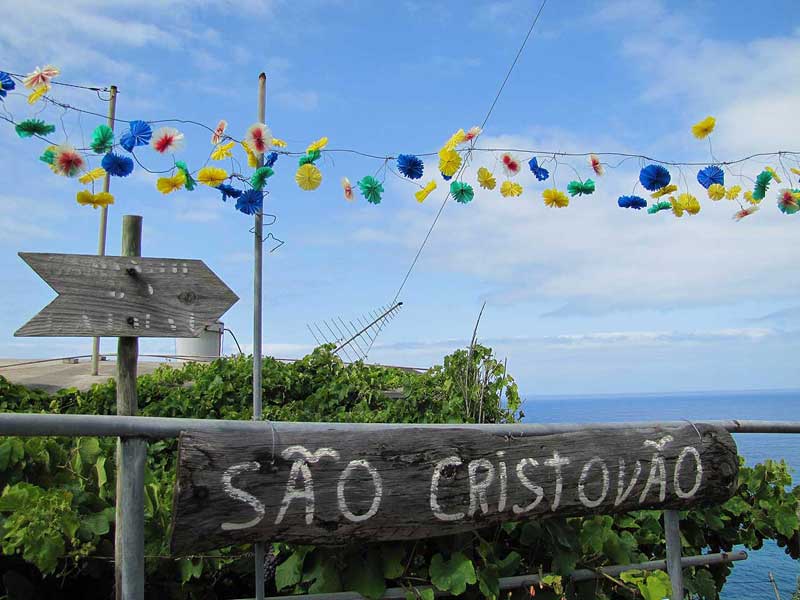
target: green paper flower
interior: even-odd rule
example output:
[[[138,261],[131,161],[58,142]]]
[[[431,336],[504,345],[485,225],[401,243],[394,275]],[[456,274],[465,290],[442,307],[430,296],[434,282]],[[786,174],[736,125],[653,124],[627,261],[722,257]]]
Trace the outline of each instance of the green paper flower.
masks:
[[[672,206],[671,202],[667,201],[662,201],[655,203],[648,208],[647,211],[650,214],[654,214],[661,211],[666,210],[671,210]]]
[[[39,160],[47,164],[51,165],[54,163],[55,155],[55,151],[51,149],[46,149],[43,153],[39,158]]]
[[[28,119],[21,122],[15,126],[16,132],[20,138],[24,138],[31,137],[35,135],[44,136],[55,132],[56,128],[54,125],[50,125],[39,119]]]
[[[371,176],[366,176],[358,181],[357,184],[362,194],[369,203],[378,204],[381,202],[381,195],[384,190],[382,184],[378,180]]]
[[[274,174],[274,172],[272,168],[265,166],[257,169],[253,174],[250,182],[253,189],[258,190],[262,190],[266,182],[266,180]]]
[[[175,164],[176,168],[183,173],[185,180],[184,188],[188,191],[193,191],[196,186],[196,182],[191,175],[185,162],[183,161],[176,161]]]
[[[450,185],[450,193],[457,202],[464,204],[468,203],[474,199],[474,190],[469,184],[459,181],[453,181]]]
[[[90,146],[93,151],[98,154],[104,154],[112,150],[114,141],[114,135],[112,129],[107,125],[99,125],[94,131],[92,141]]]
[[[764,169],[757,177],[752,197],[757,200],[764,200],[769,184],[774,176],[768,171]]]
[[[321,150],[315,149],[309,152],[308,152],[303,156],[299,159],[299,165],[297,166],[302,166],[306,164],[312,164],[321,157]]]
[[[595,185],[594,180],[588,179],[584,182],[576,181],[572,181],[567,185],[567,190],[571,196],[586,195],[592,194],[595,190]]]

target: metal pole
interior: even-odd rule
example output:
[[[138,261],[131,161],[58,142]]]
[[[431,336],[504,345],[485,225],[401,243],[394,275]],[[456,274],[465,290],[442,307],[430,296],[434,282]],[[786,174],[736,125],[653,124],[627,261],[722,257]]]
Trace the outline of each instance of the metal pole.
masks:
[[[674,600],[679,600],[684,598],[684,592],[681,557],[680,522],[679,512],[676,510],[664,510],[664,523],[666,543],[666,553],[667,571],[671,582],[672,594],[671,598]]]
[[[144,600],[144,466],[146,458],[147,443],[143,438],[119,438],[117,445],[117,456],[115,554],[115,570],[116,596],[118,600]],[[138,337],[120,337],[118,341],[117,362],[117,414],[121,416],[135,416],[138,410],[137,388]],[[142,216],[124,215],[121,256],[141,256]]]
[[[772,585],[776,600],[781,600],[780,592],[779,592],[773,573],[769,570],[768,575],[769,579]]]
[[[98,240],[98,256],[104,256],[106,247],[107,215],[107,206],[103,205],[101,209]],[[108,125],[112,130],[114,129],[117,93],[117,87],[113,84],[110,88],[110,94],[108,112]],[[92,347],[91,374],[97,377],[99,369],[99,360],[100,338],[94,337]],[[103,184],[103,191],[108,193],[110,186],[110,175],[106,173]]]
[[[263,214],[261,210],[255,214],[254,238],[254,307],[253,330],[253,420],[260,421],[262,417],[262,293],[263,231]],[[255,569],[254,580],[256,600],[264,600],[264,543],[256,543],[254,547],[254,562]],[[258,111],[257,118],[259,123],[265,123],[266,93],[266,74],[261,72],[258,79]],[[263,154],[258,157],[258,166],[263,166]]]

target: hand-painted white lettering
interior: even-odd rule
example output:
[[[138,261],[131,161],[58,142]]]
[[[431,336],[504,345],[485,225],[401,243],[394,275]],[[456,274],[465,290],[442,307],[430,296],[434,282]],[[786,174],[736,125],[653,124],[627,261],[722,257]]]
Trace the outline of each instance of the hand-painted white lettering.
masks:
[[[344,517],[353,522],[361,522],[367,520],[376,514],[380,506],[383,494],[382,480],[378,471],[365,460],[352,460],[341,474],[338,481],[337,490],[337,498],[339,508]],[[345,498],[345,485],[347,480],[356,468],[361,468],[366,469],[372,479],[374,488],[373,500],[368,511],[361,515],[357,515],[350,511]]]
[[[526,465],[534,466],[538,466],[538,462],[532,458],[523,458],[516,464],[516,475],[521,484],[527,489],[534,493],[536,497],[531,503],[524,507],[514,504],[512,508],[513,513],[518,515],[523,514],[532,510],[540,503],[543,498],[544,494],[543,488],[531,482],[524,472]]]
[[[308,464],[314,464],[324,457],[339,459],[339,452],[330,448],[320,448],[312,453],[302,445],[294,445],[286,448],[281,452],[281,456],[287,460],[295,458],[291,468],[281,506],[275,521],[276,525],[281,523],[292,501],[296,499],[305,500],[305,523],[311,525],[315,512],[315,495],[312,475]],[[302,487],[298,486],[298,479],[301,479]]]
[[[507,466],[505,462],[501,460],[499,463],[499,475],[500,491],[498,503],[498,512],[502,512],[505,511],[507,500]],[[503,458],[505,455],[505,451],[497,451],[496,454],[499,458]]]
[[[679,498],[685,499],[693,497],[700,488],[703,474],[703,468],[699,451],[694,447],[688,446],[683,448],[676,461],[673,480],[675,491]],[[684,492],[680,486],[679,476],[683,462],[688,454],[692,454],[696,465],[695,472],[695,481],[693,486],[688,492]]]
[[[452,470],[463,463],[458,456],[452,456],[440,460],[435,464],[431,480],[430,495],[430,508],[436,518],[442,521],[455,521],[463,519],[465,515],[463,512],[455,513],[445,513],[438,502],[439,482],[444,470],[451,466]]]
[[[476,459],[471,461],[468,466],[468,470],[470,491],[470,502],[468,512],[469,516],[474,516],[479,506],[483,515],[488,512],[487,490],[494,480],[495,476],[495,471],[494,467],[488,459]],[[484,470],[486,474],[480,482],[477,481],[477,475],[478,469]]]
[[[556,474],[556,480],[554,500],[551,505],[551,510],[554,511],[559,507],[563,489],[562,466],[566,466],[571,462],[569,458],[561,458],[558,452],[554,450],[553,458],[545,460],[544,464],[549,467],[554,467]]]
[[[578,495],[580,500],[583,505],[589,508],[594,508],[600,505],[605,499],[609,491],[610,479],[609,471],[605,461],[596,455],[585,464],[580,475],[578,485]],[[586,496],[585,489],[585,485],[591,469],[594,464],[599,464],[601,469],[603,481],[600,495],[592,501]]]
[[[657,441],[651,440],[645,440],[643,444],[645,447],[649,446],[655,448],[651,461],[649,474],[644,488],[639,499],[639,503],[644,503],[651,487],[654,485],[659,485],[659,499],[662,503],[666,497],[666,471],[665,458],[659,454],[665,449],[666,445],[674,439],[671,435],[665,435]]]
[[[223,522],[220,528],[224,531],[230,531],[250,528],[258,524],[265,516],[265,508],[262,502],[252,495],[240,489],[233,486],[232,479],[241,473],[247,471],[258,471],[260,468],[260,463],[255,461],[237,464],[230,467],[223,472],[222,478],[222,483],[223,489],[228,496],[234,499],[248,504],[254,511],[257,515],[252,520],[242,523],[237,523]]]
[[[617,506],[624,502],[631,493],[637,482],[642,470],[642,466],[640,461],[636,460],[633,473],[627,487],[626,488],[624,483],[625,469],[625,459],[621,457],[619,459],[619,466],[617,494],[614,505]]]

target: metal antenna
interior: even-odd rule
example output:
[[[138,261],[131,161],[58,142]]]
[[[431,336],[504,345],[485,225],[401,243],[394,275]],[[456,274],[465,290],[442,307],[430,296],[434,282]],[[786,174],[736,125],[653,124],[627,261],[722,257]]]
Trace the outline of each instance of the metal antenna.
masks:
[[[357,325],[351,320],[345,321],[340,317],[331,318],[331,323],[325,320],[321,321],[330,334],[326,334],[315,322],[306,326],[318,344],[332,344],[336,346],[334,353],[343,355],[348,361],[353,362],[366,359],[376,338],[388,322],[392,321],[404,303],[396,302],[389,306],[381,306],[356,318]]]

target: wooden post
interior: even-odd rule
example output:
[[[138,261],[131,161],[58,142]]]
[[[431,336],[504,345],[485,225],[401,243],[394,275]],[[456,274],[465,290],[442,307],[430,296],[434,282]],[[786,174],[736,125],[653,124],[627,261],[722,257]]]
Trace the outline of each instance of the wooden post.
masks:
[[[103,205],[101,209],[98,242],[98,256],[105,256],[107,223],[107,206]],[[113,84],[110,88],[110,94],[108,112],[108,125],[113,131],[115,120],[116,101],[117,93],[117,87]],[[99,369],[99,359],[100,337],[93,338],[91,365],[91,374],[97,377]],[[103,185],[103,191],[108,193],[110,186],[110,175],[106,172]]]
[[[666,554],[667,570],[671,581],[672,595],[673,600],[682,600],[684,597],[684,591],[681,558],[681,545],[679,525],[680,518],[677,510],[672,509],[664,511],[664,522],[666,545]]]
[[[262,301],[263,223],[263,209],[255,214],[254,239],[254,308],[253,331],[253,420],[262,420]],[[255,600],[264,600],[264,562],[265,552],[263,543],[256,543],[254,547],[255,577]],[[258,93],[258,122],[265,123],[266,92],[266,76],[263,72],[259,74]],[[263,166],[263,153],[258,159],[258,166]]]
[[[768,574],[769,579],[772,585],[774,593],[776,600],[781,600],[780,592],[779,591],[773,574],[770,570]]]
[[[118,440],[117,453],[115,556],[115,570],[116,596],[118,600],[144,600],[144,469],[147,445],[143,439],[126,438]],[[117,414],[133,416],[137,413],[138,403],[136,386],[138,359],[138,337],[119,337],[117,355]],[[121,256],[141,256],[142,216],[124,215]],[[135,271],[128,276],[135,277]]]

